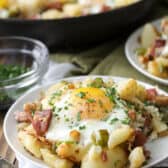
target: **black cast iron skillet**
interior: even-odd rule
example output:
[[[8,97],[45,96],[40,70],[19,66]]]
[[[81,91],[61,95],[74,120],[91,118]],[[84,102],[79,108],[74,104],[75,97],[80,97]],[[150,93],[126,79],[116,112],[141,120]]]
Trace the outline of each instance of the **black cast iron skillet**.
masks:
[[[143,0],[128,6],[117,9],[111,10],[111,11],[94,15],[83,16],[75,18],[68,18],[57,20],[32,20],[10,19],[0,19],[0,36],[25,36],[38,39],[44,42],[50,47],[54,46],[55,47],[64,47],[68,48],[85,46],[86,45],[90,45],[104,41],[109,39],[116,35],[120,35],[120,32],[123,32],[125,28],[129,28],[129,24],[130,25],[138,24],[136,23],[145,16],[150,9],[152,5],[154,0]]]

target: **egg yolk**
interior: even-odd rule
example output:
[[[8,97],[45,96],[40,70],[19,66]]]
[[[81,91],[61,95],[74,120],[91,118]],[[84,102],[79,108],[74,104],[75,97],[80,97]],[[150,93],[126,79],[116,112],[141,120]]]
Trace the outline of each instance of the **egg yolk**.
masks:
[[[108,113],[112,111],[113,104],[112,103],[108,97],[106,96],[104,91],[100,89],[96,88],[91,88],[91,87],[89,88],[82,88],[76,89],[72,92],[71,99],[72,108],[71,113],[72,116],[77,117],[77,120],[94,119],[100,119],[98,120],[105,118],[108,114]]]

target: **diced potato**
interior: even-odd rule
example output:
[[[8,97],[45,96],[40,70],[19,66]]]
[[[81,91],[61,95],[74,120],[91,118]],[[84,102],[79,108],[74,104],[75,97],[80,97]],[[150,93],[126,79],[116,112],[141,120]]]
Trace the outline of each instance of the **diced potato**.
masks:
[[[82,160],[83,156],[85,153],[85,149],[82,149],[82,147],[77,145],[78,144],[70,143],[63,143],[58,146],[56,151],[59,157],[68,159],[72,160],[76,162],[80,162]]]
[[[69,160],[62,159],[57,156],[55,155],[57,154],[53,154],[50,150],[46,149],[42,148],[44,149],[40,149],[43,159],[46,163],[48,165],[53,168],[72,168],[73,166],[72,162],[68,161]]]
[[[127,156],[123,149],[119,147],[117,147],[111,150],[105,149],[101,149],[101,148],[96,146],[92,146],[89,151],[85,156],[81,164],[81,168],[122,168],[126,166],[127,160]]]
[[[41,8],[42,9],[46,2],[44,1],[46,0],[17,0],[17,2],[16,2],[18,5],[19,10],[26,16],[30,17],[34,15],[39,12],[40,12]]]
[[[65,14],[65,15],[73,17],[74,16],[80,16],[82,14],[83,6],[79,4],[66,4],[65,6],[64,4],[63,10]]]
[[[147,93],[145,87],[139,84],[138,84],[136,92],[136,97],[141,100],[143,101],[146,100],[147,96]]]
[[[90,159],[95,160],[99,159],[102,151],[102,147],[101,146],[97,146],[93,145],[90,149],[88,154]]]
[[[129,156],[130,166],[129,168],[140,168],[142,166],[146,159],[145,160],[145,156],[143,152],[143,148],[141,147],[137,147],[135,148],[134,148],[132,152],[131,152]]]
[[[46,19],[56,19],[64,17],[63,16],[62,12],[59,11],[55,9],[50,9],[46,11],[41,14],[41,18]]]
[[[155,27],[151,24],[146,24],[143,29],[143,31],[141,37],[141,41],[142,47],[147,48],[151,47],[151,46],[154,42],[157,37],[158,37],[158,33]]]
[[[119,128],[113,131],[110,135],[108,143],[108,148],[112,149],[121,144],[122,143],[126,142],[128,140],[132,137],[134,131],[133,130],[133,129],[128,126],[124,126],[124,127]]]
[[[163,65],[164,67],[168,67],[168,58],[164,57],[158,57],[157,59],[156,57],[156,62],[159,64]]]
[[[129,79],[129,80],[122,82],[119,83],[117,89],[118,92],[121,98],[127,100],[131,100],[136,96],[137,84],[136,80],[132,79]]]
[[[155,61],[150,61],[148,64],[147,71],[148,69],[148,72],[156,76],[163,78],[167,78],[168,76],[168,72],[163,71],[162,68],[163,68],[162,65],[159,64]]]
[[[18,137],[20,141],[27,150],[36,157],[39,158],[41,158],[41,151],[40,153],[41,144],[37,139],[37,138],[33,136],[28,134],[24,131],[20,131],[18,135]]]
[[[20,131],[27,128],[29,125],[29,123],[24,123],[23,121],[22,123],[18,123],[17,127],[18,131]]]
[[[168,128],[166,124],[162,122],[159,118],[154,117],[152,120],[152,124],[154,128],[154,130],[158,133],[160,133],[167,130]]]

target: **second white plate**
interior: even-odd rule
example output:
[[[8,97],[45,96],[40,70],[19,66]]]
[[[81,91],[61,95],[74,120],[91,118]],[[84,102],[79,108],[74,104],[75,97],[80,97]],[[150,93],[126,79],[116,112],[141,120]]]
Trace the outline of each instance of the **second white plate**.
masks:
[[[143,67],[138,60],[136,54],[135,55],[135,50],[140,47],[140,43],[138,42],[138,38],[139,38],[142,32],[144,26],[141,27],[132,34],[128,39],[125,46],[125,53],[128,60],[132,66],[144,75],[150,78],[151,79],[156,81],[162,84],[167,85],[168,85],[168,79],[163,79],[155,76],[151,74],[146,70]],[[157,20],[153,22],[151,23],[159,29],[157,30],[159,30],[161,19],[160,19],[158,20]]]

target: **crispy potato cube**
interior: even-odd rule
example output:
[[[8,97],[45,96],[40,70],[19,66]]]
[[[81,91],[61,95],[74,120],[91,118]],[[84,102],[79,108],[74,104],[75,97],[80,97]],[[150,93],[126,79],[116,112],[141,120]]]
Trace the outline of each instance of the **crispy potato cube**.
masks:
[[[26,16],[30,17],[39,12],[42,8],[46,2],[44,1],[46,0],[17,0],[17,2],[16,2],[18,6],[20,11]]]
[[[40,149],[42,156],[47,165],[48,165],[53,168],[72,168],[73,165],[72,162],[69,161],[64,159],[59,158],[56,154],[53,154],[50,150],[42,148],[43,149]]]
[[[24,131],[20,131],[18,135],[18,137],[20,141],[27,150],[36,157],[39,158],[41,158],[41,151],[40,153],[41,144],[36,137],[33,136],[28,134]]]
[[[63,16],[62,12],[59,11],[55,9],[50,9],[46,11],[41,14],[41,17],[44,19],[56,19],[64,17]]]
[[[100,147],[96,146],[92,146],[89,151],[84,157],[81,164],[81,168],[122,168],[126,166],[127,160],[127,156],[123,149],[119,147],[117,147],[111,150],[107,149],[101,149]]]
[[[140,168],[143,164],[145,161],[146,160],[143,152],[143,148],[141,147],[138,147],[134,148],[132,152],[131,152],[129,156],[130,166],[129,168]]]
[[[143,48],[148,48],[153,44],[155,40],[158,36],[159,35],[155,27],[151,24],[146,24],[143,29],[143,31],[141,37],[141,43]]]
[[[150,61],[148,64],[147,71],[148,69],[148,72],[156,76],[163,78],[167,78],[168,76],[168,72],[164,71],[162,71],[162,67],[163,69],[162,65],[155,61]]]
[[[122,143],[126,142],[128,140],[132,137],[134,131],[133,130],[133,129],[128,126],[124,126],[124,127],[119,128],[113,131],[110,135],[108,142],[108,146],[111,150],[112,149],[121,144]]]
[[[158,133],[160,133],[167,130],[168,128],[166,124],[162,122],[159,118],[154,117],[152,120],[152,124],[154,128],[154,130]]]
[[[77,144],[69,143],[63,143],[59,145],[56,151],[59,157],[67,159],[69,159],[76,162],[80,162],[83,156],[85,151],[84,148],[82,151],[82,147],[78,146]]]
[[[136,96],[137,84],[136,80],[132,79],[130,79],[123,82],[120,82],[118,85],[117,90],[121,98],[127,100],[131,100]]]
[[[72,17],[75,16],[80,16],[82,13],[83,6],[79,4],[66,4],[65,6],[64,4],[63,10],[66,16],[67,15]]]
[[[138,84],[136,92],[136,97],[141,100],[143,101],[146,100],[147,96],[147,93],[145,87],[139,84]]]

